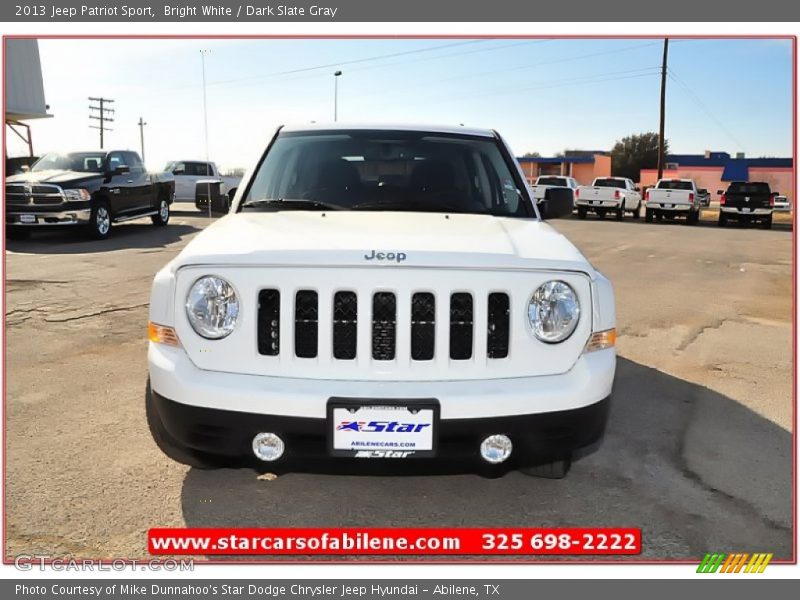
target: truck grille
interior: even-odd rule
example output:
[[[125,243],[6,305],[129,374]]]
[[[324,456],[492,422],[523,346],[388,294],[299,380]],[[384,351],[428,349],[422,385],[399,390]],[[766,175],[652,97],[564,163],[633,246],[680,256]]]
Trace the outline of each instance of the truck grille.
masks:
[[[372,361],[393,361],[397,355],[398,340],[407,345],[412,361],[432,361],[442,349],[451,360],[470,360],[475,353],[476,327],[485,327],[485,354],[488,359],[503,359],[509,357],[510,303],[508,294],[495,292],[476,298],[469,292],[456,292],[444,297],[445,306],[449,305],[449,340],[437,345],[437,296],[429,292],[415,292],[404,310],[399,310],[396,293],[382,291],[374,292],[366,304],[361,303],[355,291],[339,291],[334,293],[327,307],[321,307],[326,300],[312,290],[297,290],[283,310],[294,310],[293,319],[284,324],[293,325],[294,331],[289,333],[294,345],[293,354],[300,358],[315,358],[321,353],[330,352],[335,360],[356,361],[359,333],[358,316],[364,305],[371,310],[369,335]],[[288,333],[281,332],[281,292],[276,289],[262,289],[258,296],[257,341],[259,355],[280,356],[282,341]],[[475,302],[481,302],[485,308],[481,324],[475,322]],[[321,336],[331,343],[330,349],[319,346]],[[322,328],[329,328],[330,337],[320,335]]]
[[[62,203],[64,199],[61,187],[56,185],[44,184],[33,184],[11,183],[6,185],[6,204],[11,205],[57,205]]]

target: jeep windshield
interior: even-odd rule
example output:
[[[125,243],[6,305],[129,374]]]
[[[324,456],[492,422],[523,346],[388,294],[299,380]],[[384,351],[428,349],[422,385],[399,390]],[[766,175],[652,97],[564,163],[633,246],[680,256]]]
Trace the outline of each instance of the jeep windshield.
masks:
[[[466,135],[392,130],[336,130],[305,132],[282,132],[277,137],[259,166],[239,207],[243,211],[325,210],[406,211],[484,214],[502,216],[533,217],[533,211],[522,198],[516,176],[495,138]]]
[[[31,171],[64,170],[69,171],[102,173],[105,160],[105,153],[99,152],[75,152],[66,154],[56,153],[49,153],[45,155],[33,164]]]

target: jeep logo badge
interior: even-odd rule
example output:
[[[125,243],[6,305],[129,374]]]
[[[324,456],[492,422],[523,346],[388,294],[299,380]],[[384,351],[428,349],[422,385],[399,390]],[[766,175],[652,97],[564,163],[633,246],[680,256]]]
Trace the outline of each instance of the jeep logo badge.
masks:
[[[406,260],[407,256],[404,252],[379,252],[375,250],[371,250],[371,252],[364,255],[364,260],[375,260],[383,262],[389,261],[393,261],[400,263]]]

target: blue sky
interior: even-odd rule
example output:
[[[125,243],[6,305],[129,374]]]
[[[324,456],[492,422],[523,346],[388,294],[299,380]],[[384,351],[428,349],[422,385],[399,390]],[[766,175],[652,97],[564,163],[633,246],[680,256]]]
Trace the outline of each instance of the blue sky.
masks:
[[[139,149],[138,117],[145,118],[146,160],[150,169],[160,169],[168,160],[204,157],[204,147],[200,49],[208,49],[206,64],[210,157],[224,167],[248,167],[262,150],[276,124],[333,120],[334,71],[339,69],[339,121],[465,124],[498,129],[517,154],[535,150],[547,156],[566,148],[609,149],[616,140],[628,134],[657,129],[661,40],[638,39],[616,40],[423,39],[414,40],[41,40],[40,47],[46,98],[54,118],[32,123],[36,152],[98,147],[97,131],[88,128],[88,95],[115,98],[115,131],[108,134],[106,147]],[[670,45],[666,129],[672,152],[697,154],[707,149],[745,152],[749,156],[790,156],[792,152],[792,49],[790,40],[673,40]],[[24,148],[9,135],[9,156],[24,153]]]

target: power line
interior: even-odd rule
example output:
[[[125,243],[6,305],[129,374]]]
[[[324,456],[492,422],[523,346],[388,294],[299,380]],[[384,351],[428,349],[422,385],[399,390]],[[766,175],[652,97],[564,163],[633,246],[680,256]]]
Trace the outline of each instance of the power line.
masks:
[[[728,127],[726,127],[713,111],[699,98],[688,84],[680,78],[671,66],[668,70],[668,76],[679,85],[689,99],[693,101],[737,146],[740,151],[744,151],[744,146]]]
[[[115,120],[109,115],[113,115],[115,111],[104,106],[107,104],[114,103],[115,100],[101,97],[88,97],[89,101],[94,103],[89,106],[89,111],[97,111],[97,115],[90,112],[89,119],[100,121],[99,126],[89,125],[90,128],[99,129],[100,141],[100,149],[104,149],[104,131],[114,131],[104,125]]]

